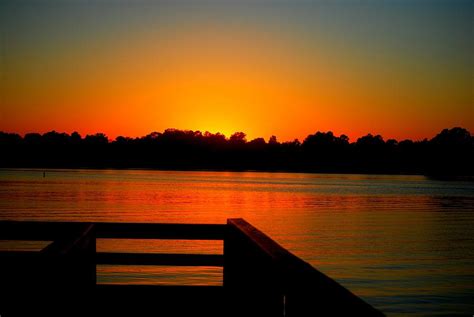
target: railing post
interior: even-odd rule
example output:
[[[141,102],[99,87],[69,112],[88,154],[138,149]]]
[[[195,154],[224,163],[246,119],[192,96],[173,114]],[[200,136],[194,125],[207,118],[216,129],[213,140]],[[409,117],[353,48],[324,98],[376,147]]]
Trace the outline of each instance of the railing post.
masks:
[[[283,299],[277,284],[274,272],[275,268],[270,257],[261,250],[236,224],[247,224],[243,219],[229,219],[227,223],[227,230],[224,241],[224,288],[228,302],[229,314],[233,316],[283,316]]]
[[[72,291],[84,291],[91,292],[96,284],[96,242],[95,225],[88,223],[81,223],[67,236],[56,240],[41,251],[42,268],[45,274],[44,278],[48,279],[55,291],[60,292],[67,290]]]
[[[317,315],[328,316],[343,316],[347,315],[368,316],[384,316],[382,314],[333,280],[314,268],[308,263],[295,256],[263,233],[242,219],[229,219],[226,239],[224,243],[224,287],[234,301],[230,307],[253,309],[249,311],[238,311],[237,315],[277,316],[300,317]]]

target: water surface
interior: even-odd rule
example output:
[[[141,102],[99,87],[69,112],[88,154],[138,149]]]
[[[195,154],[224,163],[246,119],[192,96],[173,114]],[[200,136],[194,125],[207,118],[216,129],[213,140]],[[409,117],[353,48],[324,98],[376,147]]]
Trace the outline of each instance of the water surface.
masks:
[[[128,170],[47,170],[44,178],[42,170],[0,170],[0,219],[32,220],[198,223],[225,223],[227,218],[242,217],[269,235],[285,247],[389,315],[433,316],[450,315],[473,315],[474,309],[474,183],[463,181],[444,181],[428,179],[422,176],[396,176],[233,172],[184,172]],[[99,281],[108,283],[217,284],[222,283],[222,268],[199,268],[98,266]],[[100,240],[97,249],[104,251],[222,253],[222,242]],[[31,243],[18,248],[32,247]],[[4,249],[8,242],[0,243]]]

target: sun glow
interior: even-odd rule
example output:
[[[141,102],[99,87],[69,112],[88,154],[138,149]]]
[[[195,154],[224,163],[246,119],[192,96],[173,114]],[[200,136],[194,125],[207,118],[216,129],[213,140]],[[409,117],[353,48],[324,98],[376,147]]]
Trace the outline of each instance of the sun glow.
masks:
[[[56,130],[70,133],[76,130],[83,134],[103,132],[113,139],[119,135],[134,137],[169,128],[219,132],[229,135],[237,131],[245,132],[249,138],[276,136],[282,141],[301,139],[319,130],[347,134],[352,140],[370,132],[397,139],[430,137],[445,127],[460,126],[474,131],[474,113],[472,88],[470,30],[471,17],[452,8],[438,9],[429,5],[417,14],[408,6],[394,12],[389,5],[362,13],[348,5],[344,22],[336,19],[339,15],[326,6],[303,7],[281,10],[268,6],[192,6],[192,10],[185,6],[138,5],[125,8],[118,5],[102,12],[103,7],[85,6],[46,7],[39,4],[31,12],[12,3],[0,11],[0,28],[6,35],[2,52],[0,84],[0,129],[21,133]],[[436,41],[429,40],[428,31],[437,34]],[[422,47],[412,43],[425,43]]]

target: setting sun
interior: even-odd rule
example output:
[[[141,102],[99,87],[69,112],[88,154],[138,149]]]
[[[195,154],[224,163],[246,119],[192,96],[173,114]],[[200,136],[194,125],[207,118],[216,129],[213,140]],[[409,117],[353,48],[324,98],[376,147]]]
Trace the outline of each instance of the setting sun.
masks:
[[[382,134],[388,138],[425,138],[448,126],[462,126],[474,130],[472,79],[472,62],[469,16],[457,7],[427,6],[425,10],[401,5],[369,7],[364,11],[357,11],[355,5],[295,4],[269,6],[244,4],[186,5],[135,4],[130,7],[77,4],[38,7],[35,14],[7,2],[2,4],[1,28],[3,36],[0,119],[2,129],[23,133],[35,131],[44,132],[53,129],[70,133],[75,130],[83,134],[104,132],[112,139],[119,135],[136,136],[171,128],[221,132],[227,135],[236,131],[244,131],[252,138],[276,135],[282,140],[300,139],[318,130],[347,134],[352,140],[369,132]],[[17,24],[24,32],[15,32]],[[437,34],[436,40],[428,34]]]

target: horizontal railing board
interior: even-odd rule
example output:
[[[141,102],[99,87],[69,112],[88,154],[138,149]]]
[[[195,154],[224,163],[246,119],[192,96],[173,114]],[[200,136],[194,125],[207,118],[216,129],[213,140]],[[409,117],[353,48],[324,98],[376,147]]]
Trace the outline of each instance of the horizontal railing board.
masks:
[[[163,223],[120,223],[98,222],[94,224],[96,228],[96,238],[160,239],[213,240],[223,240],[225,236],[226,225],[222,224],[185,224]],[[29,221],[0,221],[0,240],[28,240],[51,241],[59,239],[69,235],[71,231],[75,231],[86,223],[78,222],[51,222]]]
[[[96,264],[103,265],[144,265],[189,266],[202,266],[223,267],[224,261],[223,255],[197,254],[174,254],[122,253],[106,253],[96,253],[95,258]],[[45,254],[40,252],[30,251],[0,251],[0,262],[8,262],[6,261],[24,262],[41,259],[46,259]]]
[[[223,255],[207,254],[164,254],[142,253],[116,253],[102,252],[96,254],[96,264],[117,265],[158,265],[181,266],[211,266],[222,267],[224,263]]]
[[[49,241],[55,240],[70,236],[72,231],[74,232],[88,223],[81,222],[51,222],[29,221],[0,221],[0,240],[26,240]]]

